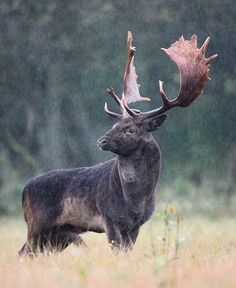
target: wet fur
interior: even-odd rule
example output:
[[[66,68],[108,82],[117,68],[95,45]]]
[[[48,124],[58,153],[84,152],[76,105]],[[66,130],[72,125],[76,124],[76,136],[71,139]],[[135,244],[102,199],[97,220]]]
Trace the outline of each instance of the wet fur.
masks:
[[[159,147],[150,133],[143,135],[141,130],[136,147],[126,155],[119,154],[116,158],[94,166],[82,168],[55,170],[33,178],[27,183],[23,191],[23,207],[25,218],[28,228],[28,234],[27,241],[19,252],[20,255],[35,254],[46,251],[61,251],[73,242],[77,246],[83,243],[80,234],[89,231],[100,233],[105,232],[109,242],[113,248],[122,248],[126,250],[132,247],[135,242],[139,232],[140,226],[150,218],[154,210],[155,204],[155,189],[158,181],[160,168],[160,152]],[[104,136],[114,139],[114,135],[109,132]],[[116,133],[113,127],[113,134]]]

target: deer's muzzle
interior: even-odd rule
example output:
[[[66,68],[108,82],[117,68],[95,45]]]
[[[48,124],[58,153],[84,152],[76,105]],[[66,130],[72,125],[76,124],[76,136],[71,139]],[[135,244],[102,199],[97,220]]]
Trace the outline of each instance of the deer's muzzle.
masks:
[[[98,147],[103,149],[104,147],[105,149],[106,144],[107,146],[108,140],[107,138],[103,136],[103,138],[102,136],[99,140],[98,138],[98,142],[96,143],[98,143]]]

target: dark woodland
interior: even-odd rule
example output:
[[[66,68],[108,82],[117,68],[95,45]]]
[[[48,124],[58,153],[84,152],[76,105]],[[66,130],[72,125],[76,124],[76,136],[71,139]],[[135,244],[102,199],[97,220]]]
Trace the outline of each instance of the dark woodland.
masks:
[[[236,47],[236,33],[235,29],[236,5],[231,1],[137,1],[72,1],[58,0],[44,1],[20,0],[10,1],[2,0],[0,6],[0,69],[1,73],[0,96],[0,213],[12,215],[21,212],[21,195],[24,185],[29,178],[53,169],[70,168],[89,166],[105,161],[113,157],[112,153],[98,150],[97,141],[116,121],[104,113],[104,102],[107,102],[110,109],[118,114],[119,110],[107,93],[107,87],[113,87],[119,96],[122,92],[123,75],[126,61],[126,38],[128,30],[132,31],[137,52],[135,59],[135,64],[141,95],[150,98],[151,102],[133,104],[129,106],[146,112],[162,105],[157,81],[163,81],[166,94],[173,100],[178,94],[179,86],[179,72],[174,63],[169,60],[160,48],[167,48],[182,35],[188,40],[195,33],[198,37],[199,48],[209,35],[211,38],[206,57],[218,53],[219,57],[212,65],[209,76],[212,80],[208,82],[203,94],[187,108],[177,108],[169,111],[167,121],[154,135],[162,151],[162,166],[158,194],[170,187],[171,197],[205,197],[206,193],[210,193],[212,197],[223,197],[230,200],[235,195],[236,175],[236,116],[235,85],[236,69],[234,62]]]

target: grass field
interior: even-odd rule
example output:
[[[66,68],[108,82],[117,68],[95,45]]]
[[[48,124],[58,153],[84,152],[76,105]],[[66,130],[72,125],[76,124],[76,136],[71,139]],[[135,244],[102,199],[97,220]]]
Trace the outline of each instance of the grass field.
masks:
[[[40,287],[60,288],[65,287],[136,287],[159,287],[163,288],[168,287],[188,288],[193,287],[200,288],[221,288],[236,287],[236,221],[231,217],[212,218],[197,216],[186,218],[176,216],[174,207],[169,206],[161,213],[157,214],[147,223],[143,226],[137,242],[131,253],[115,255],[109,248],[106,241],[105,235],[90,233],[84,234],[83,238],[89,247],[81,249],[71,246],[62,253],[48,256],[40,256],[32,260],[18,258],[17,252],[25,240],[26,228],[23,220],[19,219],[4,218],[0,219],[0,283],[1,288]]]

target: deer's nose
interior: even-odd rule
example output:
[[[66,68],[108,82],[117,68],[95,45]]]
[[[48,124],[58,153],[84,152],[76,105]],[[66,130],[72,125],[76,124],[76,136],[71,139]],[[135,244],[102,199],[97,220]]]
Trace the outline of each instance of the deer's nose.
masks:
[[[98,146],[101,147],[107,144],[108,142],[108,141],[105,137],[101,137],[98,141]]]

